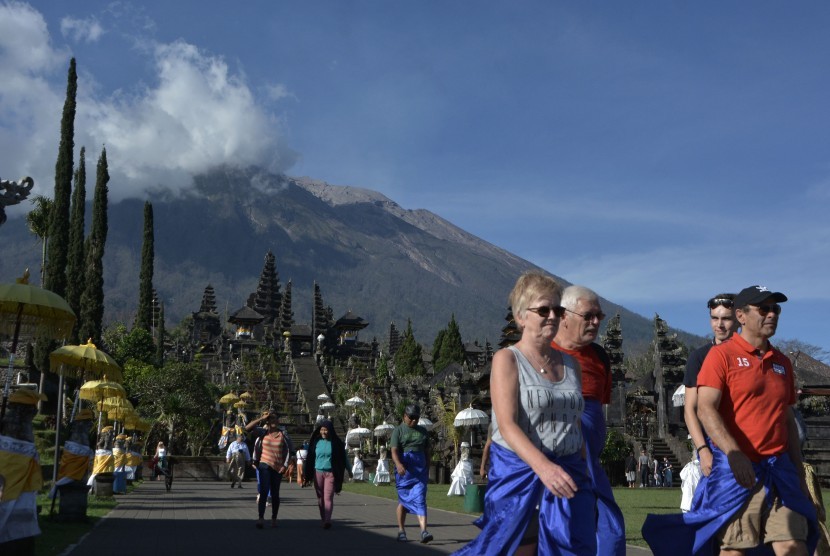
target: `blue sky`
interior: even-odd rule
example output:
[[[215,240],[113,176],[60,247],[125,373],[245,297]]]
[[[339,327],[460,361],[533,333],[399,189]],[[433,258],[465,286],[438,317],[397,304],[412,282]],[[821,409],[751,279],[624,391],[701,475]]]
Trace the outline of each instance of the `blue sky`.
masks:
[[[759,283],[789,295],[777,334],[828,348],[830,241],[827,214],[830,207],[830,3],[688,2],[421,1],[216,2],[212,1],[0,2],[0,175],[7,179],[32,174],[43,193],[51,194],[68,58],[77,57],[80,83],[75,146],[86,145],[92,163],[107,145],[113,197],[142,196],[147,186],[188,184],[187,176],[217,162],[263,165],[278,172],[378,190],[408,209],[426,208],[488,241],[649,317],[656,312],[673,326],[703,335],[708,332],[705,300],[713,294]]]

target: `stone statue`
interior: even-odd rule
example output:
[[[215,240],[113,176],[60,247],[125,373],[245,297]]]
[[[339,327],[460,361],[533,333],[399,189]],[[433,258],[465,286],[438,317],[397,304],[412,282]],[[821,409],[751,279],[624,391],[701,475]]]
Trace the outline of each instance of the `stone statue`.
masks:
[[[18,182],[6,180],[0,180],[0,226],[6,221],[5,207],[18,204],[26,199],[34,184],[32,177],[25,176]]]
[[[0,467],[6,487],[0,505],[0,554],[34,554],[34,537],[40,534],[37,517],[36,496],[42,486],[43,481],[38,452],[34,444],[32,420],[37,412],[37,404],[46,397],[34,390],[26,389],[18,389],[8,397],[8,408],[3,420],[0,438]]]

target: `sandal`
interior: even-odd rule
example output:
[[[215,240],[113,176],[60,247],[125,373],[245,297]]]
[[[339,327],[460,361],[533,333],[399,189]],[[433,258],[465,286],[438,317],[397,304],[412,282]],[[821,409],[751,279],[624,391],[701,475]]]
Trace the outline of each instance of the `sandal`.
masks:
[[[403,531],[399,531],[397,537],[397,541],[402,542],[407,542],[407,540],[408,540],[405,532]]]
[[[424,544],[428,543],[433,540],[434,537],[427,531],[425,530],[421,532],[421,538],[420,542]]]

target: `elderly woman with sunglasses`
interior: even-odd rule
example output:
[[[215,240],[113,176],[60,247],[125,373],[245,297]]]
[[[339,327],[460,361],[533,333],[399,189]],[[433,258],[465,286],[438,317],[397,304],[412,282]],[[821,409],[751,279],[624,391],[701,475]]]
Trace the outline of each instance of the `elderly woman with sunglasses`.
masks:
[[[492,365],[490,388],[493,408],[492,425],[491,465],[483,515],[476,524],[483,529],[479,536],[456,554],[462,555],[497,554],[554,554],[595,555],[597,551],[595,506],[596,502],[586,465],[580,422],[584,406],[578,365],[570,355],[554,350],[551,346],[564,311],[560,304],[561,288],[550,276],[532,272],[521,275],[509,297],[515,323],[522,334],[519,342],[496,353]]]

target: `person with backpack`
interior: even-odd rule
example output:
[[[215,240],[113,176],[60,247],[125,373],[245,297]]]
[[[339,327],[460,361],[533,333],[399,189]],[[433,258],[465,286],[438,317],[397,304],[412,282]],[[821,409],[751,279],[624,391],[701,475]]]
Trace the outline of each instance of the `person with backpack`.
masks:
[[[279,418],[277,414],[266,410],[259,419],[253,420],[246,425],[246,431],[252,432],[255,440],[255,452],[254,459],[257,463],[259,491],[258,504],[258,520],[255,525],[259,529],[264,528],[264,516],[268,494],[271,498],[271,527],[276,528],[280,501],[279,494],[282,477],[286,472],[290,474],[294,464],[293,448],[286,432],[279,426]],[[260,426],[265,423],[265,427]]]

